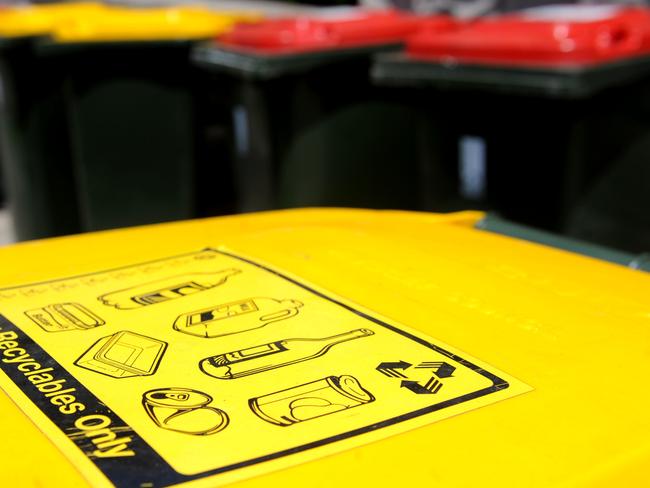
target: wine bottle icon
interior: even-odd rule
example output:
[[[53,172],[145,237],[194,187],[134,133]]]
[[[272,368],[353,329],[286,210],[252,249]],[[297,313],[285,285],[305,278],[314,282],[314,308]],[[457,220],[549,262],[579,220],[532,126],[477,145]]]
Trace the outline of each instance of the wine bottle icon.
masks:
[[[209,357],[200,361],[199,368],[206,374],[217,379],[234,379],[286,366],[320,357],[328,352],[333,346],[348,341],[373,335],[373,331],[369,329],[356,329],[341,334],[323,338],[307,339],[303,338],[285,339],[245,349],[230,352]]]

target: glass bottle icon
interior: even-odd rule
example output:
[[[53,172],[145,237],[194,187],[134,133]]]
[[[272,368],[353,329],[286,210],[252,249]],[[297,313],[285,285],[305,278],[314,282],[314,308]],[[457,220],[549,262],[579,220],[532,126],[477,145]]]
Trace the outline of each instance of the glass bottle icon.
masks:
[[[335,345],[352,340],[373,335],[373,331],[369,329],[356,329],[341,334],[328,337],[311,339],[301,338],[285,339],[253,347],[217,355],[203,359],[199,364],[199,368],[206,374],[217,379],[234,379],[286,366],[320,357],[328,352]]]

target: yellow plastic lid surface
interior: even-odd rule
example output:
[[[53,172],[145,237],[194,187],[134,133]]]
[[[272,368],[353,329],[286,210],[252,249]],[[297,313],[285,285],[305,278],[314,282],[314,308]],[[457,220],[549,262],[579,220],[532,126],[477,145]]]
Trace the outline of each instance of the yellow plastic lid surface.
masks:
[[[107,9],[102,4],[91,2],[80,2],[78,3],[58,3],[52,4],[8,7],[0,10],[0,36],[13,37],[49,34],[60,23],[70,19],[86,16],[94,15]]]
[[[6,440],[0,445],[5,485],[41,486],[110,486],[109,479],[119,486],[165,486],[169,480],[136,479],[141,468],[124,471],[135,478],[111,478],[120,464],[138,461],[134,438],[139,433],[167,459],[185,456],[188,468],[179,471],[188,486],[284,487],[289,488],[346,486],[527,487],[647,486],[650,482],[650,394],[646,385],[650,372],[650,274],[472,228],[482,215],[470,212],[444,215],[387,211],[309,209],[244,215],[112,231],[24,243],[0,249],[0,354],[0,423]],[[311,440],[315,430],[360,425],[385,408],[398,409],[410,402],[430,402],[435,408],[401,419],[409,428],[376,424],[373,432],[351,432],[315,443],[302,452],[261,452],[255,463],[204,476],[189,466],[194,462],[218,463],[221,456],[235,456],[271,439],[281,445],[293,437]],[[61,360],[63,368],[46,374],[70,374],[66,385],[74,390],[58,403],[62,409],[85,387],[134,428],[110,431],[105,417],[86,411],[62,416],[62,425],[50,422],[44,384],[28,367],[19,371],[21,349],[26,364],[40,347]],[[508,380],[483,398],[456,398],[453,405],[435,403],[449,395],[473,364],[477,374],[493,374]],[[321,356],[302,353],[291,363],[268,359],[283,356],[296,345],[312,348],[314,337],[331,345]],[[321,323],[312,312],[338,306],[341,319]],[[382,323],[409,333],[384,344]],[[338,326],[347,339],[339,344],[318,329]],[[229,391],[245,388],[250,403],[233,404]],[[362,351],[382,346],[382,364],[370,361]],[[267,294],[228,296],[242,284]],[[432,348],[430,361],[415,362],[419,347]],[[256,428],[246,436],[234,436],[247,421]],[[132,412],[119,402],[137,392]],[[192,353],[198,360],[184,365],[177,359]],[[307,329],[298,336],[293,328],[301,321]],[[119,390],[114,398],[103,398],[110,387]],[[183,378],[172,384],[165,379],[174,373]],[[165,319],[149,324],[150,313]],[[258,369],[245,369],[257,357]],[[116,455],[103,465],[100,456]],[[407,336],[425,342],[406,343]]]

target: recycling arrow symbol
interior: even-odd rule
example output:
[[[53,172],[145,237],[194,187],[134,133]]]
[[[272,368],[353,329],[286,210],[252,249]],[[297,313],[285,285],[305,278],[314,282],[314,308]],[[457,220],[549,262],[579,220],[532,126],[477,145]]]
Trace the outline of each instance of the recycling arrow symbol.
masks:
[[[404,371],[413,365],[404,361],[400,361],[398,362],[383,362],[375,369],[385,375],[389,377],[402,378],[408,378],[400,370]]]
[[[456,368],[453,366],[445,362],[424,362],[415,367],[415,369],[430,369],[434,370],[433,374],[439,378],[444,378],[451,377]]]
[[[428,394],[436,394],[443,386],[441,379],[452,377],[456,368],[452,365],[446,362],[422,362],[412,370],[423,369],[430,369],[432,375],[426,382],[422,383],[412,380],[405,374],[412,364],[402,360],[395,362],[383,362],[378,365],[376,370],[388,377],[393,378],[402,379],[400,387],[405,388],[417,395]]]
[[[405,380],[401,381],[400,387],[409,389],[411,391],[416,394],[434,394],[438,392],[444,384],[434,377],[430,378],[425,385],[421,385],[415,381]]]

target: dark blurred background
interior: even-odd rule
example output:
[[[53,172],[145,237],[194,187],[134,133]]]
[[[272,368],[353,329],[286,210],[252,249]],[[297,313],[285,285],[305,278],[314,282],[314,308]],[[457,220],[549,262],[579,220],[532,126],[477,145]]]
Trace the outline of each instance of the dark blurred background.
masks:
[[[443,212],[467,209],[485,210],[544,238],[564,240],[564,246],[597,245],[614,252],[642,254],[650,249],[650,16],[642,2],[575,3],[538,0],[394,0],[282,2],[230,1],[191,2],[149,0],[103,4],[53,3],[3,3],[0,9],[0,45],[2,181],[0,243],[182,219],[302,206],[342,206]]]

